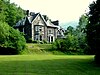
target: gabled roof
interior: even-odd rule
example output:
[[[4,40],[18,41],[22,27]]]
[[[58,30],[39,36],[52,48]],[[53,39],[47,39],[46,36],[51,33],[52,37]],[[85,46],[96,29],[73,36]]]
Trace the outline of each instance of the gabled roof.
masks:
[[[15,27],[18,27],[26,25],[28,22],[28,24],[32,24],[33,21],[34,23],[35,18],[39,16],[40,16],[43,21],[47,27],[54,27],[58,28],[58,26],[53,24],[49,19],[47,20],[45,20],[44,16],[39,13],[35,13],[29,16],[24,17],[23,19],[18,22],[17,22]]]
[[[45,25],[47,25],[46,21],[43,16],[39,13],[38,12],[38,16],[40,16],[43,21]]]
[[[37,16],[40,16],[43,21],[44,22],[46,26],[51,27],[57,27],[55,28],[59,27],[55,25],[48,19],[49,20],[45,20],[44,16],[39,13],[37,13],[33,18],[31,21],[31,22],[34,21]]]
[[[25,25],[26,17],[23,18],[23,19],[17,22],[15,27],[24,26]]]
[[[49,20],[47,20],[47,26],[49,27],[53,27],[57,28],[59,27],[55,25]]]
[[[36,17],[39,13],[35,13],[37,14],[31,15],[29,16],[28,19],[31,24],[32,22]]]
[[[52,21],[50,22],[57,26],[59,25],[59,21],[57,20],[56,21]]]

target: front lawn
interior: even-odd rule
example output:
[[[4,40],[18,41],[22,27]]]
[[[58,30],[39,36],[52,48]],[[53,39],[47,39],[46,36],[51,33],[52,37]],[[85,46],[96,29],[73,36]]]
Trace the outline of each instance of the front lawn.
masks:
[[[10,56],[6,55],[7,56],[0,56],[0,75],[100,75],[100,67],[96,66],[93,62],[93,57],[95,56],[81,55],[14,55]]]

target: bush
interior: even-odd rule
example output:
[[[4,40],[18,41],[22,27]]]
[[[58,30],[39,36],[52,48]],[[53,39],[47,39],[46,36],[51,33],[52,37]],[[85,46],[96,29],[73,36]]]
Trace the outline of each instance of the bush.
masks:
[[[5,23],[4,22],[0,22],[0,47],[2,47],[3,49],[3,47],[7,49],[8,48],[14,49],[16,53],[20,53],[21,51],[25,49],[26,45],[25,47],[26,41],[22,33],[21,33],[17,30],[14,29]]]
[[[49,43],[45,40],[43,40],[43,43],[45,44]]]
[[[31,42],[33,43],[37,43],[39,42],[35,40],[33,41]]]
[[[28,38],[26,42],[28,43],[32,43],[33,42],[31,37],[30,39],[29,37],[29,40]]]
[[[54,43],[53,44],[53,48],[54,50],[58,50],[62,52],[65,52],[66,50],[66,41],[62,39],[56,39]]]
[[[18,54],[18,50],[17,52],[16,49],[8,47],[7,48],[5,47],[0,47],[0,55],[11,55]]]
[[[39,41],[40,44],[44,44],[44,42],[43,41]]]
[[[43,44],[47,44],[47,41],[45,40],[41,41],[35,40],[33,41],[32,42],[32,43],[36,43]]]
[[[85,54],[87,49],[86,45],[83,44],[85,43],[80,44],[78,38],[76,36],[68,34],[67,37],[68,38],[62,39],[56,39],[54,43],[53,44],[53,49],[59,51],[63,52],[67,54]],[[84,46],[83,47],[83,45],[84,45]],[[82,46],[82,47],[81,48],[81,46]]]

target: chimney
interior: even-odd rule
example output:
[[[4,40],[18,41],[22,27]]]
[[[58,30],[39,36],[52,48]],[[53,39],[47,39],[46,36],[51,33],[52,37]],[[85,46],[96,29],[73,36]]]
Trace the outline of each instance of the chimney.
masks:
[[[26,15],[29,16],[29,10],[26,10]]]
[[[57,19],[56,21],[52,21],[53,24],[59,26],[59,21]]]
[[[47,15],[41,15],[44,17],[45,21],[49,20],[48,19]]]
[[[30,16],[33,16],[35,13],[36,12],[30,12]]]

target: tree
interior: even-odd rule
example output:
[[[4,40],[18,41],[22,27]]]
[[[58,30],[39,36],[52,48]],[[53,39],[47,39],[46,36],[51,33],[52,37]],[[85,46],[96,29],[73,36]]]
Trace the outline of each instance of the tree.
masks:
[[[79,25],[77,26],[77,30],[80,32],[84,33],[86,30],[86,26],[88,23],[88,15],[87,14],[83,14],[83,16],[82,14],[79,20]]]
[[[78,41],[79,46],[82,51],[86,54],[91,54],[91,53],[86,40],[86,26],[88,23],[88,15],[87,14],[83,14],[83,16],[82,14],[79,20],[79,24],[76,28],[76,34]]]
[[[0,48],[2,47],[5,48],[10,48],[16,50],[14,51],[15,53],[13,54],[17,54],[21,52],[21,51],[25,49],[25,46],[26,42],[24,36],[21,34],[23,33],[21,33],[17,30],[16,30],[8,25],[8,24],[4,22],[0,22]],[[9,53],[7,54],[11,54],[13,53],[8,51]],[[3,53],[1,51],[3,50],[0,49],[0,53]],[[8,50],[9,49],[7,49],[7,50]]]
[[[88,44],[93,52],[95,53],[95,62],[99,64],[100,64],[100,57],[99,59],[100,55],[100,0],[96,0],[98,1],[91,3],[93,4],[90,4],[89,8],[90,10],[88,15],[89,17],[89,23],[86,28],[87,30],[86,34],[87,32],[87,38]]]
[[[23,8],[17,7],[17,5],[13,3],[9,3],[11,2],[8,0],[0,0],[0,21],[6,22],[7,23],[11,26],[13,27],[16,23],[17,22],[25,16],[25,10],[21,9]]]
[[[10,0],[0,0],[0,55],[3,51],[4,54],[6,52],[6,54],[9,53],[7,54],[11,53],[9,54],[15,54],[19,53],[23,50],[25,49],[26,40],[25,39],[22,33],[19,32],[19,31],[12,28],[16,23],[18,21],[22,18],[24,17],[25,13],[23,12],[25,12],[22,8],[18,7],[17,6],[16,4],[12,3],[10,3]],[[5,52],[4,49],[6,50]]]
[[[68,54],[82,54],[82,52],[80,48],[79,50],[79,46],[77,34],[75,28],[74,28],[71,26],[69,26],[66,31],[66,35],[65,33],[66,37],[65,39],[58,39],[53,43],[53,47],[54,46],[56,50],[61,50],[59,51],[66,52]]]
[[[73,34],[74,32],[74,28],[71,26],[70,25],[67,29],[67,33]]]
[[[5,21],[5,18],[6,16],[4,11],[6,7],[3,1],[1,0],[0,1],[0,21]]]
[[[8,8],[6,8],[6,13],[7,11],[6,16],[6,21],[10,26],[14,26],[16,23],[17,22],[25,16],[24,11],[25,10],[23,10],[19,7],[15,6],[17,5],[13,3],[7,5]]]

